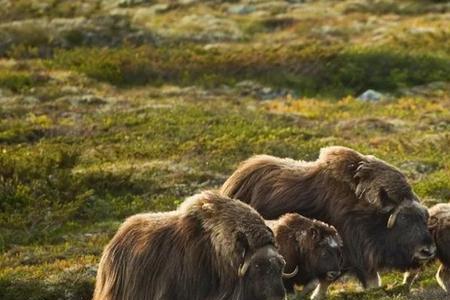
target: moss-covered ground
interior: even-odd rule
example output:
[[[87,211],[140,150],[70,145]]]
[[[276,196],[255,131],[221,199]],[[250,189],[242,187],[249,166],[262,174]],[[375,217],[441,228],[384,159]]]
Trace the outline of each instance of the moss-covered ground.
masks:
[[[9,0],[0,2],[7,9],[0,12],[0,300],[22,300],[91,299],[97,264],[103,248],[125,217],[138,212],[172,210],[186,197],[200,190],[219,187],[240,161],[254,154],[264,153],[307,160],[315,159],[321,146],[344,145],[378,156],[402,169],[425,204],[429,205],[450,200],[450,90],[449,1],[307,1],[303,3],[260,1],[237,3],[233,1],[152,1],[139,5],[118,5],[117,1]],[[410,299],[446,299],[433,278],[438,265],[429,265],[409,295],[401,289],[402,273],[385,272],[383,289],[363,293],[352,278],[346,278],[331,287],[331,299],[405,300]],[[361,101],[358,96],[370,88],[383,94],[381,101]]]

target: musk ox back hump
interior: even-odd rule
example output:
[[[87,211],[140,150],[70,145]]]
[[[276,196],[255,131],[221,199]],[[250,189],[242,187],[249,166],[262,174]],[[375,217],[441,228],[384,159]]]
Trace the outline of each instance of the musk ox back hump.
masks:
[[[238,232],[245,237],[249,252],[268,245],[275,245],[273,234],[265,225],[263,220],[256,211],[240,201],[230,199],[213,192],[204,192],[187,199],[176,211],[165,213],[154,213],[138,214],[127,219],[104,250],[99,266],[94,296],[94,300],[123,300],[127,299],[142,300],[177,300],[186,299],[187,294],[191,300],[218,299],[238,299],[245,289],[241,287],[237,272],[242,261],[242,250],[237,240]]]

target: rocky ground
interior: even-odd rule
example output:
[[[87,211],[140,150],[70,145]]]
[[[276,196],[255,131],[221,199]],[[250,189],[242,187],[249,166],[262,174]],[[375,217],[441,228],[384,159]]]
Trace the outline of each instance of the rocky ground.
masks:
[[[450,199],[450,34],[450,4],[446,1],[268,1],[258,0],[236,1],[52,0],[0,0],[0,192],[0,299],[91,299],[97,263],[103,247],[124,218],[136,212],[174,209],[185,197],[203,189],[220,186],[240,161],[257,152],[308,160],[316,158],[320,147],[337,144],[346,145],[376,155],[401,168],[407,175],[418,195],[429,205]],[[354,279],[347,278],[331,287],[331,299],[446,299],[433,278],[437,265],[428,266],[409,296],[401,287],[401,273],[385,272],[383,289],[362,293]]]

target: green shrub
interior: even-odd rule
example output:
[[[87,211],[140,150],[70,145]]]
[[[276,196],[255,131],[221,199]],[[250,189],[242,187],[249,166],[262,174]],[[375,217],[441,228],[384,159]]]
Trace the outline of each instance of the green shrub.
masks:
[[[310,45],[301,47],[253,49],[249,48],[205,50],[195,46],[189,46],[178,48],[160,48],[150,47],[107,49],[82,48],[68,51],[59,51],[50,63],[54,67],[71,69],[83,73],[92,78],[118,85],[139,85],[143,84],[158,85],[165,83],[171,83],[185,85],[199,84],[208,87],[235,83],[241,80],[252,79],[274,87],[288,87],[299,91],[303,94],[325,94],[339,96],[350,94],[357,94],[369,88],[385,91],[394,91],[400,88],[418,85],[440,80],[450,80],[450,61],[444,57],[403,52],[392,49],[382,49],[323,47],[319,45]]]
[[[33,79],[33,75],[27,72],[19,71],[11,71],[8,70],[4,71],[0,71],[0,87],[7,88],[15,92],[22,91],[31,87],[37,82]]]

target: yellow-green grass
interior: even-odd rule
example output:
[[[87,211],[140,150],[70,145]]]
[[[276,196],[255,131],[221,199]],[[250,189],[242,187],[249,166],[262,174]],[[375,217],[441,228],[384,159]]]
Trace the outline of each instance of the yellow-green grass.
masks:
[[[345,145],[380,157],[404,171],[420,198],[428,205],[450,201],[450,68],[447,21],[449,4],[434,1],[312,1],[293,9],[271,6],[263,14],[233,15],[228,13],[229,2],[203,1],[189,5],[176,5],[147,19],[137,12],[151,8],[151,4],[114,9],[105,1],[41,1],[42,7],[35,0],[14,1],[7,16],[0,13],[4,22],[43,17],[89,17],[120,13],[141,30],[162,33],[164,26],[187,15],[208,14],[234,22],[244,35],[239,40],[214,42],[189,38],[197,29],[189,27],[174,29],[158,43],[147,45],[123,41],[109,48],[80,47],[78,34],[65,48],[57,48],[48,37],[54,31],[26,25],[16,33],[24,40],[6,50],[5,58],[0,60],[0,300],[34,299],[91,299],[96,267],[103,248],[124,218],[137,212],[173,210],[183,199],[203,189],[219,187],[240,162],[252,155],[262,153],[307,160],[316,159],[322,146]],[[370,292],[360,291],[356,280],[346,279],[331,286],[331,299],[398,299],[444,299],[434,279],[436,264],[429,265],[410,296],[401,287],[401,273],[384,272],[384,288]],[[244,79],[274,90],[287,89],[289,95],[277,94],[262,102],[260,86],[255,93],[244,93],[239,86]],[[356,97],[369,88],[384,92],[384,99],[374,103],[360,101]]]

